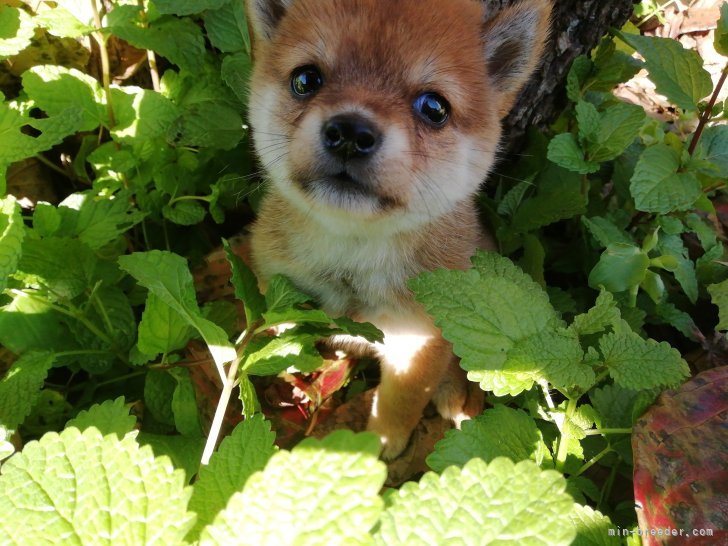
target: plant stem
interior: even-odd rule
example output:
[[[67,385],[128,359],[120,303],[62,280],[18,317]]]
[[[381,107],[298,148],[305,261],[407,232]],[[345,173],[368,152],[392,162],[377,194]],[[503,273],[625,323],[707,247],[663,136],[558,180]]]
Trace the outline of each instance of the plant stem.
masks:
[[[604,428],[600,429],[596,428],[598,429],[593,429],[585,431],[586,436],[594,435],[615,434],[632,434],[632,428]]]
[[[692,156],[697,146],[703,131],[709,120],[714,106],[721,90],[728,76],[728,65],[727,63],[721,74],[721,76],[716,86],[705,110],[700,118],[699,123],[688,149],[688,153]]]
[[[91,34],[97,43],[99,50],[102,72],[102,82],[106,100],[106,107],[109,120],[109,129],[112,129],[116,124],[112,103],[110,83],[110,65],[108,53],[106,46],[106,39],[101,31],[102,23],[96,2],[96,0],[90,0],[94,18],[94,23],[97,30]]]
[[[255,329],[259,324],[255,323],[250,325],[242,337],[238,350],[239,356],[230,365],[226,378],[223,378],[223,387],[202,456],[201,461],[201,466],[207,465],[215,449],[220,433],[223,421],[235,383],[239,366],[241,362],[243,350],[255,336]]]
[[[578,398],[570,398],[567,404],[563,423],[560,429],[561,436],[559,442],[556,461],[556,470],[562,472],[568,455],[568,443],[571,435],[569,434],[567,425],[570,421],[577,408]]]
[[[146,52],[152,82],[153,90],[159,92],[161,88],[160,83],[160,79],[157,67],[156,56],[154,51],[148,49]],[[138,5],[142,13],[143,27],[148,29],[147,15],[143,0],[138,0]]]
[[[599,453],[579,468],[579,469],[573,476],[575,477],[580,475],[590,468],[605,456],[613,451],[611,447],[607,446]]]
[[[69,179],[74,180],[66,171],[45,157],[41,154],[36,154],[35,158],[49,168]]]

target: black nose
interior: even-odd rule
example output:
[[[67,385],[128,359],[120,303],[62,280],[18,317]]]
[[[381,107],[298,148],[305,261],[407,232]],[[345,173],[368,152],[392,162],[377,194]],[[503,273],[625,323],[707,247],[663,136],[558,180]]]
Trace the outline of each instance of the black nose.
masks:
[[[357,114],[341,114],[330,118],[322,127],[322,142],[325,148],[334,154],[345,159],[353,157],[362,157],[372,154],[377,148],[381,139],[381,134],[372,122]]]

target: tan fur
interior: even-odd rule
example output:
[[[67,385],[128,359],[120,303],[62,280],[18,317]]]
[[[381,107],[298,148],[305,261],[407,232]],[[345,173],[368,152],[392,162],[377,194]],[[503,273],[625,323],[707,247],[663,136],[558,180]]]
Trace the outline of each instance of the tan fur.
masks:
[[[466,269],[476,248],[495,248],[479,226],[473,196],[493,165],[500,135],[499,123],[537,62],[548,27],[549,3],[545,0],[528,0],[487,22],[482,3],[472,0],[246,0],[255,37],[256,66],[252,82],[250,113],[257,151],[272,183],[253,229],[252,256],[262,282],[279,272],[291,278],[300,288],[315,296],[328,313],[372,322],[385,332],[385,342],[371,347],[382,361],[382,378],[368,427],[382,437],[385,459],[401,453],[426,404],[432,399],[443,416],[458,422],[481,411],[482,392],[469,388],[450,346],[409,292],[406,281],[422,272],[439,268]],[[341,167],[327,155],[319,140],[324,121],[342,113],[354,113],[374,123],[382,131],[381,146],[370,159],[345,161]],[[437,92],[451,103],[450,118],[444,128],[432,128],[412,113],[413,98],[425,91]],[[297,67],[315,64],[324,76],[324,87],[307,99],[295,98],[290,91],[290,75]],[[341,192],[326,183],[327,177],[340,167],[369,187],[364,195]]]

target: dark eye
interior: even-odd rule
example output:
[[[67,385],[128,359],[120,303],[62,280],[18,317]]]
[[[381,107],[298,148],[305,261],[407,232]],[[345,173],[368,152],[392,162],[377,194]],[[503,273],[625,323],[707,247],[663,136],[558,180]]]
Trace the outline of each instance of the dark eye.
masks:
[[[448,119],[450,111],[450,105],[443,97],[436,93],[432,92],[427,92],[417,97],[413,103],[413,107],[416,113],[427,123],[435,127],[442,127]]]
[[[321,73],[315,66],[307,65],[294,70],[291,77],[291,88],[294,95],[301,97],[306,97],[311,95],[323,86],[323,79]]]

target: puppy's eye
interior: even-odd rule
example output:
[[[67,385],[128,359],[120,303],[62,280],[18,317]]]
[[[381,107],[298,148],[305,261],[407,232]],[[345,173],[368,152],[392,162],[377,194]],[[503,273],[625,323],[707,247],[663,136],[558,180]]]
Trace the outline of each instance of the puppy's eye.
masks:
[[[450,111],[450,106],[446,99],[434,92],[426,92],[417,97],[413,103],[413,107],[416,113],[426,122],[434,127],[440,127],[444,126],[448,119]]]
[[[294,70],[291,77],[291,89],[295,96],[306,97],[311,95],[323,86],[323,79],[319,69],[312,65],[307,65]]]

